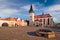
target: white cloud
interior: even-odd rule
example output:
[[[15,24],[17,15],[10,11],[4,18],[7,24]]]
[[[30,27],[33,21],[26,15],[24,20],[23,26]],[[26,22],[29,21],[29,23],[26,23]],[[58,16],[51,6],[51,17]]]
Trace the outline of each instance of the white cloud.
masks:
[[[30,5],[26,5],[20,8],[23,8],[21,9],[29,10],[30,9]]]
[[[11,14],[15,14],[21,11],[16,9],[10,8],[8,8],[12,5],[18,5],[13,3],[6,1],[8,0],[0,0],[0,17],[7,17],[13,15]]]
[[[60,5],[52,5],[54,6],[50,6],[47,11],[55,11],[60,10]]]
[[[21,7],[22,9],[29,10],[31,5],[26,5]],[[39,5],[37,4],[32,4],[33,10],[37,10],[39,9],[36,9],[36,5]]]
[[[15,9],[10,9],[4,8],[6,9],[2,9],[1,8],[0,13],[9,14],[13,14],[19,11]]]
[[[45,10],[45,11],[49,13],[53,16],[54,21],[58,23],[60,22],[60,5],[54,5],[49,7]]]

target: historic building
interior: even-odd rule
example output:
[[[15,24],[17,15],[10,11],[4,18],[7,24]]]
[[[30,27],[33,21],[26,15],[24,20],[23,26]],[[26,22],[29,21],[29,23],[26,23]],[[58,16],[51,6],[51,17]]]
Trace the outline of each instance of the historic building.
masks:
[[[42,15],[38,15],[34,16],[34,11],[32,5],[31,6],[29,12],[30,19],[29,20],[29,25],[32,26],[39,26],[43,27],[50,26],[50,27],[54,26],[54,22],[52,16],[50,14],[46,14],[42,13]]]
[[[1,18],[0,16],[0,27],[5,26],[13,27],[14,26],[27,26],[27,22],[24,20],[19,19],[21,18],[11,18],[13,17],[5,18]]]
[[[31,7],[29,11],[30,20],[29,21],[29,25],[33,25],[34,23],[34,12],[31,4]]]

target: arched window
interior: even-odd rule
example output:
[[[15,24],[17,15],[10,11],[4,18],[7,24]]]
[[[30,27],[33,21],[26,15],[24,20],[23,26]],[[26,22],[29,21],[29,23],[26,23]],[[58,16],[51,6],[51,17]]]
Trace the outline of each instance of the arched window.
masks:
[[[48,26],[49,24],[49,17],[48,19]]]
[[[45,18],[44,20],[44,25],[45,23]]]

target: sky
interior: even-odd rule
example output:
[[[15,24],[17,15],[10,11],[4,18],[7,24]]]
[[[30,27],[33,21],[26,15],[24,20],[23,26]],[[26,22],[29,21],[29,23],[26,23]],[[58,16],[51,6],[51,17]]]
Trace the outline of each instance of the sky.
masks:
[[[60,23],[60,0],[0,0],[0,17],[5,18],[9,17],[13,17],[17,18],[17,17],[21,19],[28,20],[29,20],[29,11],[31,4],[32,4],[35,16],[36,15],[41,15],[43,11],[45,13],[43,14],[50,13],[48,14],[52,15],[53,19],[55,23]]]

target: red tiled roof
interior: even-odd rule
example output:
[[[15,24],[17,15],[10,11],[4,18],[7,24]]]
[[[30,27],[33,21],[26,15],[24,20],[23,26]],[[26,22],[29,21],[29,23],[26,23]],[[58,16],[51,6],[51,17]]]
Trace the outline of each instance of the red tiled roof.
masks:
[[[52,17],[50,14],[43,14],[42,16],[43,18]]]
[[[34,18],[42,18],[53,17],[49,14],[44,14],[40,15],[34,16]]]
[[[4,20],[11,21],[17,21],[18,18],[9,17],[7,18],[0,18],[0,20]]]

